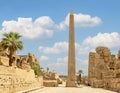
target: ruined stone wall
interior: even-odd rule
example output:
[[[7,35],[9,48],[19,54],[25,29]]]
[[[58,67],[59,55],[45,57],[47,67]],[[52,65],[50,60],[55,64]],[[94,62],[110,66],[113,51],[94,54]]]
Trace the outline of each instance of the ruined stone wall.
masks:
[[[34,64],[38,65],[39,63],[37,59],[34,54],[28,53],[27,58],[27,62],[31,64],[29,65],[36,65]]]
[[[34,66],[36,65],[40,66],[39,63],[39,62],[35,56],[34,54],[30,53],[27,54],[29,55],[20,55],[21,65],[19,66],[23,69],[29,69]]]
[[[36,65],[41,66],[39,65],[39,61],[37,59],[34,54],[28,53],[28,55],[14,55],[12,56],[12,67],[18,67],[18,68],[25,69],[25,70],[30,70],[32,66]],[[9,58],[5,57],[4,58],[7,58],[8,59],[8,61],[5,60],[3,60],[3,58],[2,59],[3,61],[1,62],[5,64],[7,62],[9,63]],[[3,57],[3,56],[2,56]],[[8,65],[9,65],[9,64]]]
[[[94,87],[99,87],[108,89],[118,91],[120,91],[120,51],[118,51],[117,59],[115,55],[111,54],[110,50],[106,47],[97,47],[96,50],[96,52],[90,52],[89,55],[89,65],[88,69],[89,67],[88,72],[89,73],[88,76],[89,84]]]
[[[17,68],[16,69],[12,67],[10,67],[0,66],[1,70],[0,71],[0,93],[14,93],[18,91],[22,91],[28,89],[39,87],[41,87],[43,84],[43,79],[42,77],[36,78],[35,77],[34,71],[32,70],[29,71]]]
[[[0,65],[10,66],[9,65],[9,58],[8,57],[0,56]]]

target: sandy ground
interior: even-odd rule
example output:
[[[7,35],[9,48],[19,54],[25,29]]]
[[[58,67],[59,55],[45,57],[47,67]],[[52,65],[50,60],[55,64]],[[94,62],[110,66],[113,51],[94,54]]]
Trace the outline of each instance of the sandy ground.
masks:
[[[99,88],[93,88],[81,85],[76,88],[62,86],[56,87],[45,87],[41,89],[34,91],[28,93],[118,93],[116,92],[111,91],[107,90],[106,90]]]

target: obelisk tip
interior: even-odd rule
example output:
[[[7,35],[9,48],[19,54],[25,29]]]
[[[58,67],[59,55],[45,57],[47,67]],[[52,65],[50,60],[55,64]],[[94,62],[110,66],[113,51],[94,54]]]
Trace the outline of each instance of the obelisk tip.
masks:
[[[73,10],[72,11],[71,9],[70,14],[73,14]]]

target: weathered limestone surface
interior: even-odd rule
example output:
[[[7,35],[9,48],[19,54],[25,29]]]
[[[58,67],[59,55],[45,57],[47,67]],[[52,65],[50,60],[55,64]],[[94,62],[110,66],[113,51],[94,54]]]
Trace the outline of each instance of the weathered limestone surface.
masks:
[[[66,83],[66,86],[69,87],[76,87],[76,82],[75,84],[76,78],[76,69],[75,62],[76,64],[75,59],[75,46],[74,33],[74,16],[73,12],[70,12],[70,15],[69,20],[70,18],[69,25],[69,45],[68,58],[68,79]]]
[[[0,56],[0,65],[10,66],[9,65],[9,58],[8,57]]]
[[[50,80],[57,80],[59,77],[60,76],[56,73],[52,73],[51,71],[50,76]]]
[[[39,65],[39,61],[37,59],[34,54],[28,53],[28,55],[19,55],[20,59],[18,60],[19,62],[18,63],[20,64],[17,64],[17,66],[23,69],[29,70],[32,66],[37,65]],[[16,61],[17,61],[17,60],[16,59]],[[19,60],[20,60],[21,61],[19,61]]]
[[[0,93],[16,93],[18,91],[22,91],[28,89],[39,87],[43,86],[43,79],[42,77],[36,78],[35,77],[34,71],[33,70],[29,70],[29,71],[17,68],[10,67],[0,66],[0,70],[1,68],[0,73]]]
[[[58,82],[55,80],[44,80],[43,85],[47,87],[58,87]]]
[[[13,55],[12,58],[12,65],[13,66],[9,67],[9,59],[6,54],[2,51],[0,51],[0,93],[14,93],[18,91],[22,91],[24,90],[38,87],[43,86],[43,77],[35,77],[34,71],[30,68],[35,65],[39,65],[39,63],[37,59],[34,55],[30,53],[27,55]]]
[[[89,55],[89,61],[88,76],[88,80],[90,81],[88,81],[91,86],[95,87],[108,89],[116,91],[120,91],[120,51],[118,51],[117,59],[115,55],[111,54],[110,50],[106,47],[97,47],[96,50],[96,52],[90,52]]]
[[[46,72],[44,75],[43,85],[47,87],[54,87],[59,86],[57,85],[62,83],[62,80],[57,73],[51,72]]]
[[[16,67],[15,68],[17,67],[23,69],[30,70],[32,66],[37,65],[39,65],[39,61],[37,59],[34,54],[28,53],[28,55],[13,55],[12,58],[12,67]],[[10,66],[9,65],[9,58],[5,55],[2,54],[5,52],[1,52],[0,55],[0,65]]]

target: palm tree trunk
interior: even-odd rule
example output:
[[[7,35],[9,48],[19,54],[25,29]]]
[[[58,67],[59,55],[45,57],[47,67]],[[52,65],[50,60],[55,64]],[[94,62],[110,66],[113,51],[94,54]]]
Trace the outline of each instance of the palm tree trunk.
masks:
[[[79,74],[80,81],[81,83],[81,74]]]
[[[10,51],[9,58],[9,66],[12,66],[13,61],[12,60],[13,53],[14,52]]]

